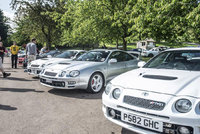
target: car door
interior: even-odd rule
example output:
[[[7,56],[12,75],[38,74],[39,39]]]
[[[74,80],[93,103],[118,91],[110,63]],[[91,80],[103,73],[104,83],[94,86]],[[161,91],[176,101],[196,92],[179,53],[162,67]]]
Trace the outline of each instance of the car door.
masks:
[[[111,79],[116,76],[124,72],[126,68],[125,69],[125,65],[126,61],[125,63],[122,56],[122,52],[120,51],[116,51],[112,52],[108,59],[107,64],[107,79]],[[116,59],[116,62],[112,63],[110,63],[108,62],[112,59]]]
[[[137,65],[138,61],[137,57],[131,55],[127,53],[123,53],[123,56],[122,54],[124,61],[126,70],[123,71],[128,71],[139,67]]]

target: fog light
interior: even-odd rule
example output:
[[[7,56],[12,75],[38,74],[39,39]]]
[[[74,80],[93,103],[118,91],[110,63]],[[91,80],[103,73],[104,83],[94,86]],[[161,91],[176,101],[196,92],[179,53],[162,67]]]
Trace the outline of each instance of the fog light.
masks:
[[[112,117],[110,118],[115,118],[116,113],[115,112],[112,108],[109,112],[109,115]]]
[[[179,127],[178,130],[180,133],[181,134],[190,134],[190,130],[186,127]]]
[[[168,123],[164,123],[164,125],[163,123],[164,127],[171,128],[172,126],[172,124]]]

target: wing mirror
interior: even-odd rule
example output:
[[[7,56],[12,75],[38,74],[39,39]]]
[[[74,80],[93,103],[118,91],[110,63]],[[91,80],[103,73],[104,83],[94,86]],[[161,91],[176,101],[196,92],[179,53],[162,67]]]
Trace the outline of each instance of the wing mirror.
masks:
[[[141,61],[139,63],[138,61],[138,66],[139,68],[143,67],[146,63],[147,62]]]
[[[117,59],[113,59],[115,58],[111,59],[110,59],[108,63],[113,64],[111,63],[116,63],[117,61]]]

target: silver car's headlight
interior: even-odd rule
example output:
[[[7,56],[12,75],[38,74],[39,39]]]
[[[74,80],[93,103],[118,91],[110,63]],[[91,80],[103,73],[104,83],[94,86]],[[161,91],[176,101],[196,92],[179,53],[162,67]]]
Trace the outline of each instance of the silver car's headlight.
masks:
[[[192,108],[192,104],[190,100],[186,99],[180,99],[176,101],[175,106],[176,110],[181,113],[185,113],[189,112]]]
[[[118,99],[119,98],[121,94],[121,90],[118,88],[117,88],[113,90],[112,94],[114,99]]]
[[[112,84],[109,82],[106,87],[105,90],[105,94],[107,94],[108,95],[112,87]]]
[[[59,75],[59,77],[64,77],[66,75],[66,71],[62,71]]]
[[[80,72],[77,70],[72,70],[74,71],[70,71],[69,74],[70,77],[75,77],[79,76]]]

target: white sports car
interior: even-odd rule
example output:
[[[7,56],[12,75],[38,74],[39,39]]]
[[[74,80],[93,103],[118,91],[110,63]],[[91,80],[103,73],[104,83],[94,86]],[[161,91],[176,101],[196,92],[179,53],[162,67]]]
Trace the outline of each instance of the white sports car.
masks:
[[[200,90],[199,86],[200,82],[200,48],[180,48],[178,49],[171,49],[161,53],[152,59],[142,67],[138,69],[127,72],[115,78],[108,84],[102,97],[103,105],[103,111],[106,118],[115,123],[123,127],[138,133],[145,134],[153,134],[157,133],[168,134],[200,134]],[[142,65],[141,61],[138,65]]]
[[[39,74],[42,70],[43,69],[47,66],[56,64],[63,61],[69,61],[78,57],[87,51],[83,50],[68,50],[66,51],[65,51],[62,53],[58,55],[53,58],[44,58],[33,61],[32,61],[30,65],[29,64],[27,68],[29,73],[30,74],[31,74],[35,76],[39,76]]]

